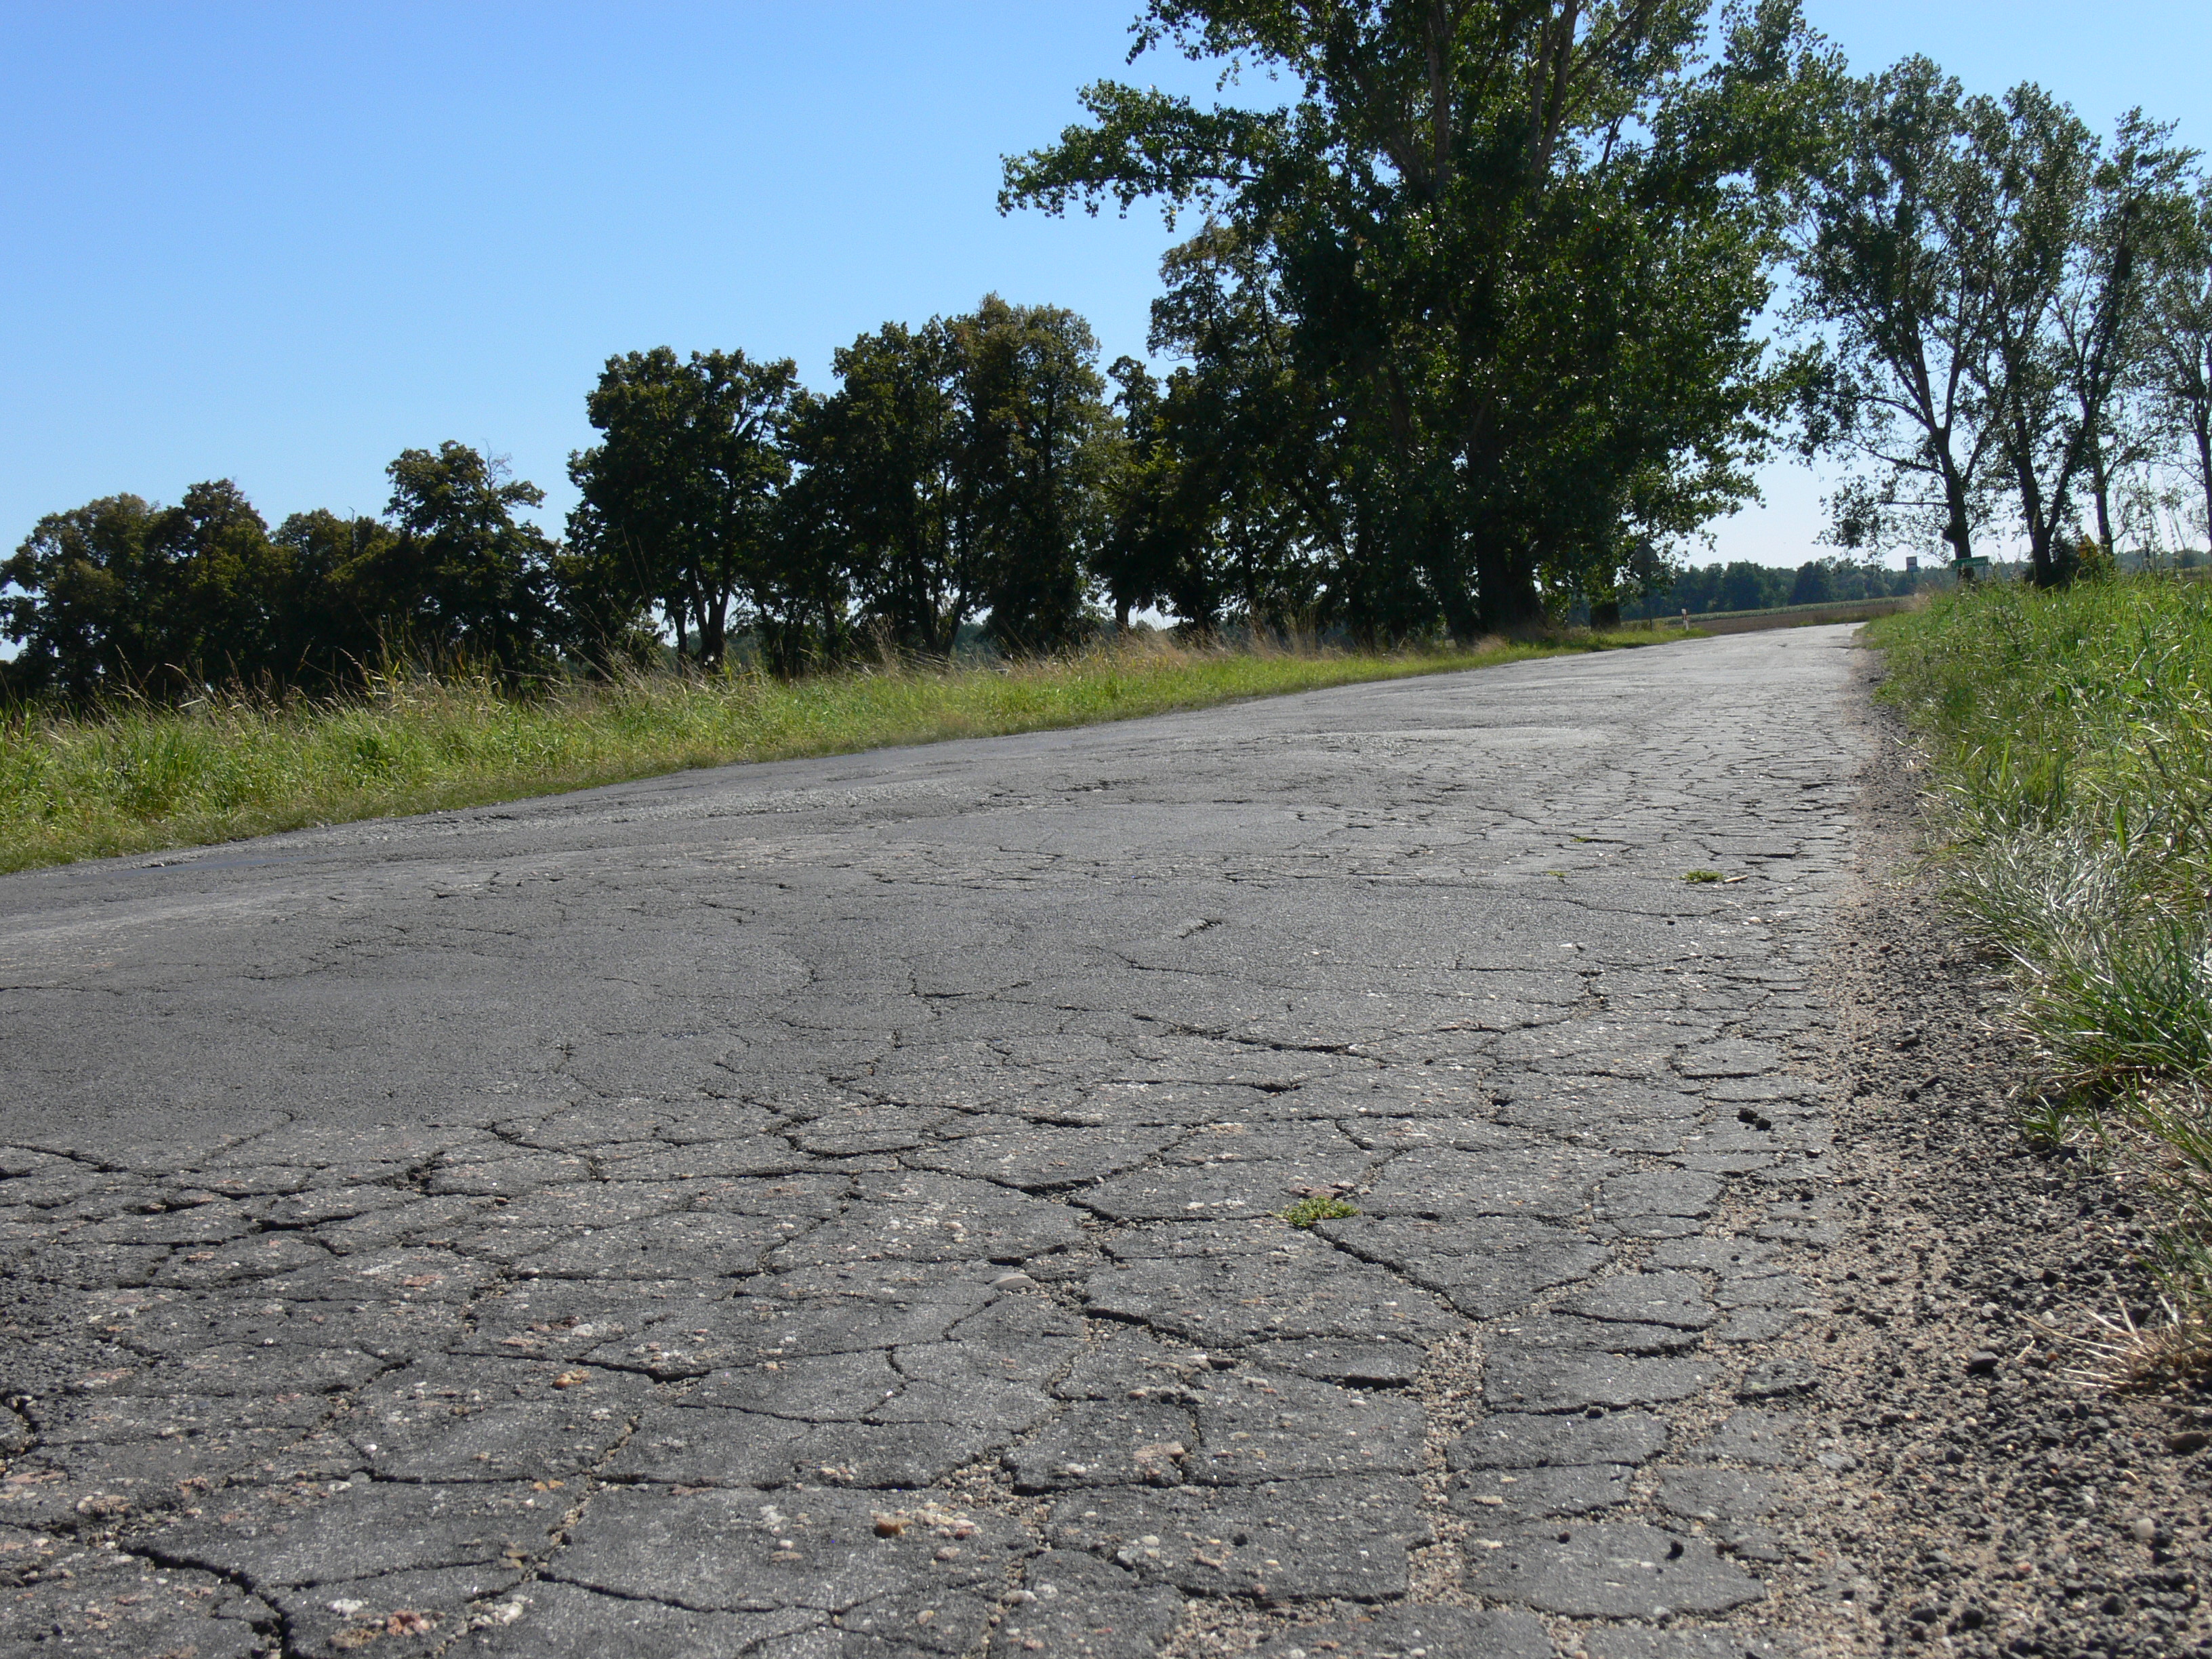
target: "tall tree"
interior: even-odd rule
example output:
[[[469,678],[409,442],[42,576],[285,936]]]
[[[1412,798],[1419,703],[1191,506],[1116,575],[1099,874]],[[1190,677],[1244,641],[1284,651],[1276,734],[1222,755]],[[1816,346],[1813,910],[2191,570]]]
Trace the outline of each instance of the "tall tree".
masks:
[[[1577,0],[1406,0],[1315,6],[1276,0],[1154,0],[1138,23],[1138,52],[1159,46],[1278,72],[1297,88],[1287,108],[1254,112],[1103,82],[1083,94],[1092,118],[1048,149],[1009,161],[1002,206],[1129,205],[1141,198],[1218,216],[1245,246],[1263,252],[1302,376],[1322,392],[1333,510],[1309,522],[1340,529],[1358,625],[1391,634],[1425,631],[1441,616],[1455,633],[1533,619],[1545,576],[1618,551],[1623,520],[1650,502],[1674,517],[1688,505],[1741,499],[1772,387],[1752,332],[1806,108],[1816,102],[1824,61],[1783,0],[1727,15],[1718,61],[1698,62],[1710,10],[1704,0],[1584,6]],[[1630,482],[1664,470],[1695,481],[1679,502]],[[1593,484],[1612,521],[1595,534],[1588,520]]]
[[[1996,452],[2011,489],[2017,522],[2028,538],[2033,577],[2040,586],[2062,582],[2070,576],[2078,494],[2087,472],[2093,430],[2072,405],[2064,356],[2057,337],[2060,301],[2079,248],[2097,159],[2095,137],[2073,112],[2033,84],[2023,84],[2000,100],[1978,97],[1966,105],[1966,177],[1978,229],[1971,268],[1985,301],[1990,348],[1972,366],[1994,427]],[[2113,364],[2123,298],[2102,281],[2107,301],[2088,302],[2093,311],[2090,374],[2100,388]]]
[[[2182,447],[2202,498],[2206,535],[2212,538],[2212,179],[2201,179],[2193,198],[2168,220],[2153,250],[2147,309],[2146,384],[2159,417]]]
[[[1847,453],[1869,468],[1834,499],[1836,541],[1847,548],[1945,544],[1954,561],[1971,557],[1987,517],[2001,414],[1986,395],[1996,329],[1978,248],[1986,204],[1966,149],[1965,99],[1957,82],[1917,56],[1852,87],[1812,196],[1796,259],[1798,284],[1788,313],[1790,324],[1820,341],[1802,386],[1802,440],[1808,453]]]
[[[1181,537],[1169,596],[1178,615],[1204,628],[1231,619],[1261,629],[1329,621],[1363,621],[1358,574],[1346,570],[1344,477],[1328,444],[1333,417],[1320,377],[1302,374],[1282,290],[1267,263],[1267,249],[1229,226],[1210,225],[1162,261],[1166,290],[1153,305],[1151,346],[1188,360],[1170,375],[1159,411],[1161,434],[1177,462],[1168,519]],[[1325,587],[1333,576],[1337,614],[1323,617]]]
[[[916,330],[890,323],[834,354],[838,390],[809,404],[793,436],[809,499],[842,529],[859,603],[869,625],[888,643],[909,651],[947,656],[979,600],[983,578],[961,486],[956,347],[941,319]]]
[[[1194,539],[1179,519],[1182,471],[1179,456],[1165,434],[1162,386],[1140,360],[1125,355],[1110,366],[1108,375],[1116,389],[1112,400],[1122,428],[1116,465],[1109,471],[1105,490],[1105,523],[1091,562],[1091,574],[1103,587],[1119,631],[1129,630],[1133,609],[1161,605],[1172,586],[1177,560]]]
[[[412,607],[404,592],[393,594],[386,575],[402,562],[398,532],[380,519],[366,515],[343,516],[323,508],[288,515],[271,538],[289,564],[294,600],[288,611],[285,656],[293,678],[305,684],[338,684],[355,683],[397,653]]]
[[[569,586],[581,600],[598,605],[611,626],[646,602],[659,605],[684,657],[712,670],[725,660],[734,606],[769,582],[778,530],[777,498],[791,474],[784,434],[798,381],[791,360],[753,362],[742,351],[695,353],[684,362],[666,347],[610,358],[586,408],[603,441],[571,457],[569,471],[582,498],[569,523]]]
[[[159,511],[136,495],[117,495],[42,518],[0,571],[0,580],[18,590],[4,598],[7,638],[21,648],[10,678],[26,690],[56,690],[76,699],[128,688],[161,660],[167,644],[155,599],[151,528]]]
[[[550,619],[550,580],[555,544],[534,526],[514,517],[516,507],[542,506],[544,493],[532,483],[510,477],[505,462],[450,440],[435,450],[407,449],[386,468],[393,489],[387,511],[399,534],[374,567],[357,573],[368,609],[388,620],[393,640],[435,658],[513,672],[530,667],[544,655]]]
[[[817,514],[841,526],[860,611],[887,641],[904,649],[948,656],[966,623],[982,617],[996,641],[1009,650],[1047,649],[1071,639],[1084,623],[1087,564],[1107,536],[1107,492],[1117,443],[1091,331],[1079,317],[1060,307],[1014,306],[988,295],[974,313],[911,328],[890,323],[835,355],[839,389],[809,405],[793,442]]]
[[[287,551],[270,542],[264,522],[233,482],[222,480],[193,485],[179,505],[164,508],[125,494],[43,518],[0,569],[0,585],[12,584],[19,592],[0,601],[0,629],[24,649],[10,678],[27,690],[52,690],[76,699],[127,690],[166,696],[212,681],[258,683],[287,678],[292,666],[289,620],[296,599]]]
[[[2052,315],[2058,366],[2071,404],[2068,417],[2081,435],[2082,458],[2099,543],[2109,551],[2116,543],[2115,491],[2119,477],[2156,459],[2160,436],[2140,394],[2154,375],[2155,325],[2151,301],[2158,246],[2170,244],[2190,215],[2185,178],[2192,154],[2171,144],[2172,125],[2149,122],[2138,108],[2120,118],[2111,149],[2098,158],[2091,173],[2068,267]]]
[[[957,362],[961,489],[990,635],[1006,650],[1039,650],[1061,646],[1076,636],[1083,624],[1086,559],[1103,537],[1105,489],[1114,434],[1096,362],[1098,346],[1086,322],[1068,309],[1047,306],[1013,306],[990,294],[973,313],[947,325]]]

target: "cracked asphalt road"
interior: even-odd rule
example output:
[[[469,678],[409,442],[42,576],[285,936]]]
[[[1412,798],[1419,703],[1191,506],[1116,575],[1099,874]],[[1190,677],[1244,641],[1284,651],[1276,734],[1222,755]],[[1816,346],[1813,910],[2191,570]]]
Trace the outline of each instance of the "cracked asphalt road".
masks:
[[[1698,1656],[1771,1650],[1770,1580],[1790,1562],[1764,1525],[1807,1368],[1797,1262],[1828,1237],[1815,968],[1843,872],[1858,735],[1845,629],[1820,628],[1359,687],[1103,727],[681,775],[583,794],[0,878],[2,1265],[0,1654],[1121,1655],[1261,1644],[1267,1653]],[[1274,1214],[1304,1196],[1340,1196],[1357,1213],[1297,1231]]]

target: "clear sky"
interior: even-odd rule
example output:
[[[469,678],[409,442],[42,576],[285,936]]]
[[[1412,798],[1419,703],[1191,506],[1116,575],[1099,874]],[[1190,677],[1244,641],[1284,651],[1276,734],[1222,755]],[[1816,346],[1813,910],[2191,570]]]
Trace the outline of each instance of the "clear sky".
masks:
[[[124,489],[171,501],[198,479],[234,477],[271,521],[306,507],[380,511],[384,465],[402,448],[455,438],[502,454],[566,507],[565,456],[591,439],[582,401],[606,355],[658,344],[793,356],[810,384],[826,385],[831,349],[883,322],[969,307],[984,292],[1073,307],[1092,320],[1108,357],[1140,350],[1164,234],[1154,215],[1094,222],[995,212],[1000,155],[1045,143],[1077,114],[1075,88],[1121,70],[1133,0],[817,0],[817,3],[262,3],[3,0],[0,26],[0,548],[12,548],[40,514]],[[2137,102],[2212,150],[2203,76],[2212,58],[2212,7],[2203,0],[1808,2],[1810,15],[1863,70],[1922,50],[1981,91],[2039,78],[2100,127]],[[1818,483],[1784,466],[1769,477],[1770,507],[1718,526],[1719,556],[1794,564],[1818,551]],[[1139,76],[1203,91],[1206,77],[1173,60],[1146,59]]]

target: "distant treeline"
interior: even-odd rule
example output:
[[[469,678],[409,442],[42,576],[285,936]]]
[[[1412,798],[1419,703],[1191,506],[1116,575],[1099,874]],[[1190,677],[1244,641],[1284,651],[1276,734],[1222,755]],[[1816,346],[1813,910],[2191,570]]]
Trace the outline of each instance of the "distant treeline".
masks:
[[[1622,607],[1625,619],[1644,619],[1686,612],[1693,615],[1899,597],[1916,592],[1922,578],[1917,571],[1890,571],[1877,564],[1827,556],[1805,562],[1795,569],[1739,561],[1684,568]]]
[[[168,509],[121,495],[44,520],[3,568],[13,689],[78,696],[227,679],[320,685],[391,653],[519,674],[606,670],[665,653],[712,668],[743,647],[780,671],[876,650],[942,654],[978,626],[1004,651],[1048,650],[1152,610],[1193,630],[1295,629],[1376,642],[1512,630],[1566,617],[1741,607],[1875,580],[1850,562],[1771,574],[1680,570],[1676,554],[1705,525],[1754,499],[1757,468],[1785,446],[1843,466],[1830,541],[1862,556],[1911,550],[1943,562],[2019,544],[2038,583],[2212,535],[2212,187],[2168,127],[2131,112],[2103,139],[2039,87],[1972,97],[1924,58],[1857,78],[1789,0],[1668,0],[1593,10],[1577,0],[1305,8],[1149,0],[1135,44],[1270,74],[1261,107],[1200,103],[1139,85],[1101,81],[1081,93],[1087,119],[1005,166],[1001,208],[1057,213],[1155,204],[1190,231],[1164,258],[1148,344],[1170,373],[1125,356],[1102,373],[1091,330],[1070,311],[987,299],[970,314],[880,328],[836,354],[834,388],[803,389],[791,362],[657,349],[611,358],[586,405],[599,441],[569,462],[580,501],[557,540],[515,517],[541,495],[462,445],[400,456],[383,518],[296,515],[270,532],[232,485],[201,484]]]

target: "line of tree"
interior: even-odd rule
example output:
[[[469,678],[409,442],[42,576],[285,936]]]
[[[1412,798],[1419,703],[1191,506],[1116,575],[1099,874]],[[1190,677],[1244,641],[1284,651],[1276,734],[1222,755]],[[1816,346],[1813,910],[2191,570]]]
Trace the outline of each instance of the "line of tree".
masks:
[[[2030,82],[1998,97],[1971,96],[1927,58],[1914,57],[1879,76],[1846,83],[1793,241],[1793,325],[1814,341],[1800,387],[1802,447],[1857,462],[1852,480],[1832,499],[1836,543],[1852,549],[1934,548],[1962,560],[1997,544],[2025,543],[2033,579],[2045,585],[2069,580],[2081,561],[2197,540],[2212,526],[2212,187],[2166,125],[2130,111],[2106,143],[2068,106]]]
[[[1740,560],[1680,568],[1664,586],[1656,586],[1623,605],[1623,617],[1632,620],[1666,617],[1686,611],[1692,615],[1777,608],[1791,605],[1834,604],[1905,596],[1916,591],[1922,579],[1918,571],[1891,570],[1876,562],[1831,556],[1805,562],[1795,569]]]
[[[542,503],[544,493],[465,445],[447,442],[434,452],[410,448],[389,465],[392,496],[384,519],[313,511],[289,515],[275,532],[231,481],[198,483],[171,507],[120,494],[42,519],[0,572],[16,592],[0,599],[6,636],[21,647],[0,689],[86,699],[121,692],[167,698],[191,695],[213,679],[267,686],[351,684],[399,651],[434,664],[473,663],[514,672],[544,659],[563,619],[555,599],[558,544],[514,512]]]
[[[711,671],[741,650],[781,672],[884,648],[942,656],[978,628],[1006,652],[1051,649],[1154,610],[1191,629],[1316,629],[1382,642],[1720,604],[1717,596],[1865,586],[1857,559],[1758,577],[1679,562],[1705,525],[1755,498],[1754,470],[1784,444],[1846,463],[1832,535],[1844,550],[1969,552],[2016,536],[2039,580],[2066,580],[2081,557],[2195,534],[2212,515],[2212,192],[2167,129],[2131,112],[2107,144],[2039,88],[1975,99],[1922,58],[1856,80],[1788,0],[1383,0],[1316,6],[1278,0],[1150,0],[1130,55],[1172,51],[1265,77],[1271,103],[1201,102],[1110,80],[1082,91],[1088,119],[1005,166],[1002,210],[1127,210],[1148,201],[1187,233],[1166,257],[1148,345],[1167,373],[1127,356],[1103,370],[1089,327],[1070,311],[986,298],[972,313],[866,333],[835,356],[835,387],[809,392],[790,361],[659,349],[611,357],[586,405],[597,441],[569,459],[579,501],[557,540],[519,515],[544,496],[465,445],[403,454],[382,518],[299,514],[271,532],[231,483],[200,484],[171,508],[120,495],[43,520],[0,572],[13,688],[88,696],[126,683],[164,692],[218,678],[322,686],[394,653],[522,676],[676,658]]]

